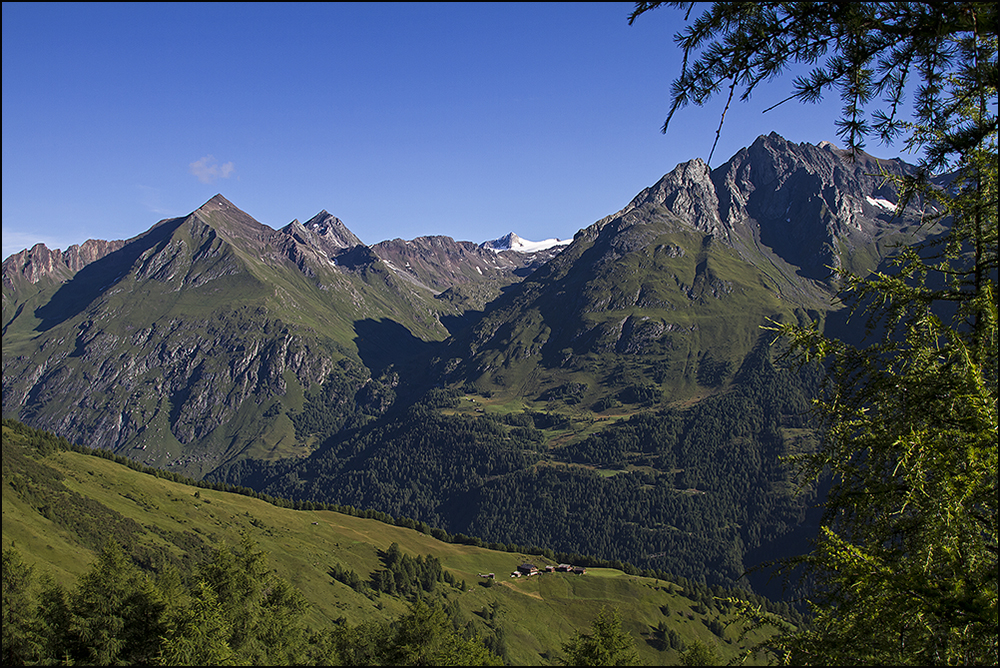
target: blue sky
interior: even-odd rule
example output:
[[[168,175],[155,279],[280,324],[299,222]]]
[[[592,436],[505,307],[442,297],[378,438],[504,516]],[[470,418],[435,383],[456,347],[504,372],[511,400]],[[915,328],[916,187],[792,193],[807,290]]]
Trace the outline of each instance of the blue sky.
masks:
[[[479,243],[513,231],[526,239],[571,238],[576,231],[623,207],[634,195],[685,160],[709,156],[724,99],[677,113],[666,136],[659,132],[669,106],[670,83],[680,70],[680,54],[671,37],[683,26],[683,13],[662,7],[627,25],[632,3],[296,3],[58,4],[3,2],[2,222],[3,258],[39,242],[60,250],[90,238],[127,240],[164,218],[186,215],[219,192],[260,222],[278,229],[296,217],[302,222],[326,208],[366,243],[436,234]],[[787,104],[765,114],[761,111],[789,94],[790,75],[729,109],[713,167],[771,130],[796,143],[834,140],[839,101],[834,95],[820,105]],[[867,150],[880,157],[896,157],[899,152],[872,145]]]

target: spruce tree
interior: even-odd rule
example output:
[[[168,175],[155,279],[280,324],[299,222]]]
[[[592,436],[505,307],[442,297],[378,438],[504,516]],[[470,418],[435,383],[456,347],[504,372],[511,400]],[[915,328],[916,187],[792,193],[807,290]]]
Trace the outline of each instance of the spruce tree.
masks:
[[[625,666],[640,665],[634,638],[621,628],[621,614],[617,609],[603,606],[591,624],[590,633],[578,632],[562,646],[567,657],[561,659],[565,665],[578,666]]]
[[[34,570],[32,566],[24,562],[17,549],[9,548],[2,551],[2,651],[3,665],[25,665],[39,661],[43,656],[44,643],[41,626],[37,614],[36,586]]]
[[[122,664],[135,665],[152,663],[157,651],[157,643],[164,630],[160,618],[166,605],[150,578],[139,569],[116,541],[108,540],[92,568],[81,577],[70,597],[69,641],[71,654],[81,662],[101,665]]]

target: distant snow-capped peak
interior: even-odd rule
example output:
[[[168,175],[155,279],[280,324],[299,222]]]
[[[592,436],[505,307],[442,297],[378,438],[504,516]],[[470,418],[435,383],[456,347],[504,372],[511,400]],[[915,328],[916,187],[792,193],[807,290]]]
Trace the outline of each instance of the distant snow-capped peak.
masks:
[[[497,252],[506,251],[511,251],[529,253],[547,250],[554,247],[569,244],[572,240],[549,239],[542,241],[532,241],[524,240],[514,233],[511,232],[504,236],[490,241],[484,242],[481,247]]]

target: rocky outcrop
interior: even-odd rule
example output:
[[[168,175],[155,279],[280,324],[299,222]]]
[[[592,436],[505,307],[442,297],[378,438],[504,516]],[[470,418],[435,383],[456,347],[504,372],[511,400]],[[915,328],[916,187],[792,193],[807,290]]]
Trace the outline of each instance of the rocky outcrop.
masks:
[[[821,281],[830,277],[830,269],[844,266],[843,249],[853,249],[878,242],[886,233],[893,234],[901,227],[901,219],[921,217],[920,203],[914,203],[896,220],[895,204],[901,199],[891,178],[915,173],[915,168],[898,160],[880,160],[864,152],[849,153],[826,141],[818,145],[791,143],[774,133],[761,137],[713,171],[699,158],[683,163],[637,195],[621,212],[597,224],[600,228],[611,223],[621,228],[645,222],[652,211],[672,217],[686,226],[711,235],[732,246],[745,249],[763,246],[793,267],[805,278]]]
[[[334,258],[341,252],[363,244],[358,237],[352,233],[341,220],[323,210],[304,224],[295,219],[279,231],[294,238],[299,244],[320,249],[330,258]]]
[[[160,416],[180,445],[195,443],[232,419],[247,400],[259,405],[287,393],[287,377],[294,377],[305,387],[322,381],[335,367],[329,352],[278,323],[268,322],[264,313],[229,314],[205,325],[179,319],[153,324],[126,337],[104,329],[98,321],[86,320],[76,328],[76,340],[37,365],[29,357],[5,362],[4,404],[32,406],[38,427],[77,438],[86,435],[87,445],[118,451],[141,435]],[[39,399],[47,397],[53,402],[46,407],[38,406]]]
[[[880,160],[863,152],[851,154],[826,141],[818,146],[791,143],[773,133],[762,137],[712,172],[712,181],[718,194],[718,215],[728,241],[756,239],[790,264],[799,267],[804,276],[819,280],[829,277],[831,267],[841,267],[844,261],[839,248],[856,248],[876,242],[884,233],[898,229],[901,219],[894,220],[894,208],[900,197],[891,178],[914,173],[915,168],[897,160]],[[920,217],[917,205],[912,205],[901,217]]]
[[[681,164],[664,176],[654,185],[641,191],[623,211],[621,215],[623,220],[635,223],[642,219],[639,215],[629,215],[632,210],[642,206],[661,207],[689,225],[700,231],[712,234],[720,234],[722,225],[719,215],[719,200],[709,167],[700,159],[695,159]]]
[[[5,260],[2,266],[4,291],[14,287],[20,279],[34,285],[43,279],[50,278],[57,281],[66,280],[85,266],[123,247],[126,242],[121,240],[107,241],[91,239],[79,245],[71,245],[64,252],[58,249],[52,250],[40,243],[12,255]]]

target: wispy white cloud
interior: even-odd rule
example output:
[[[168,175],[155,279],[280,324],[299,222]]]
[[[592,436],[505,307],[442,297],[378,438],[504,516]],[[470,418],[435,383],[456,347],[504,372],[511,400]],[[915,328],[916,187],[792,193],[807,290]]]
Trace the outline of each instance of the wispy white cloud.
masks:
[[[213,155],[207,155],[189,164],[189,172],[196,177],[203,183],[211,183],[220,178],[229,178],[235,171],[235,167],[234,163],[230,161],[220,165]]]
[[[176,212],[166,207],[162,202],[162,193],[161,189],[137,183],[136,187],[139,193],[139,203],[147,210],[155,214],[165,216],[173,216],[178,215]]]
[[[2,255],[5,260],[12,255],[23,250],[32,248],[36,243],[43,243],[51,250],[67,248],[72,242],[36,232],[25,232],[13,229],[9,231],[5,228],[2,235]]]

